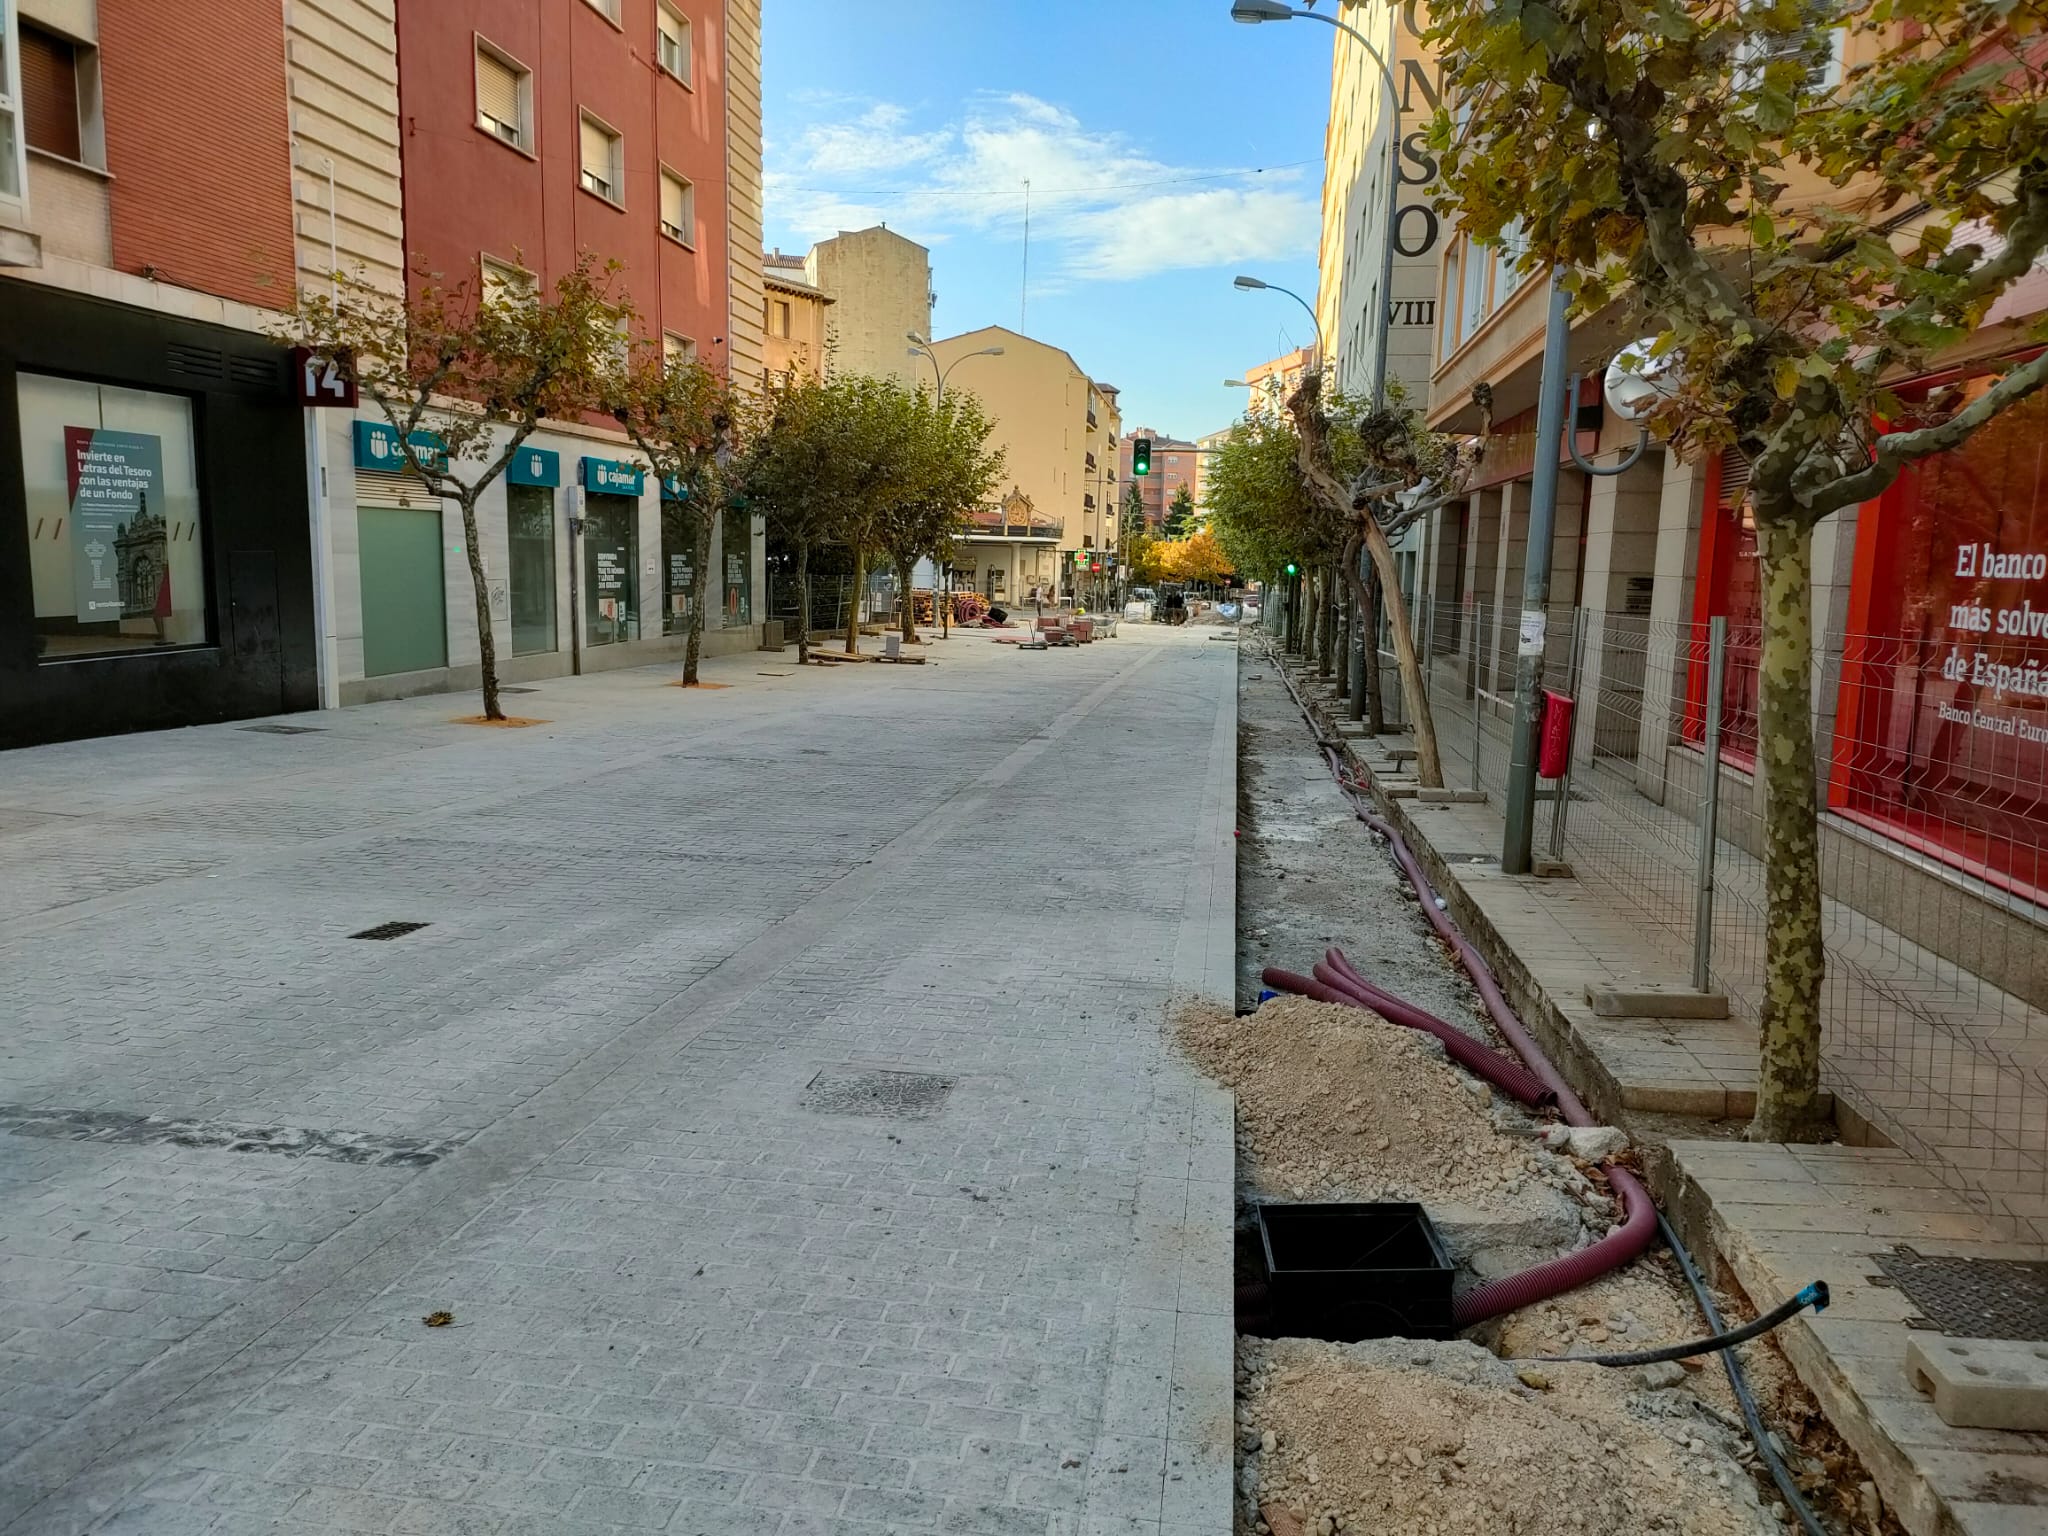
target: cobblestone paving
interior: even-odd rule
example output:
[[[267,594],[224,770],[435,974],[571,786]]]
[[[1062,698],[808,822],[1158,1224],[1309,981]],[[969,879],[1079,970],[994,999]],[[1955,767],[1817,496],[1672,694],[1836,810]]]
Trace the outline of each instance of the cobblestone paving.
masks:
[[[711,664],[726,692],[683,693],[649,670],[547,684],[519,704],[549,727],[490,733],[449,724],[468,704],[446,696],[295,719],[320,730],[292,737],[214,727],[0,754],[0,1532],[348,1532],[879,1536],[888,1531],[1097,1536],[1228,1530],[1230,1111],[1163,1044],[1164,1006],[1176,986],[1229,996],[1235,648],[1145,631],[1077,651],[1024,655],[961,636],[930,666],[766,675],[754,656]],[[428,924],[386,943],[348,937],[387,920]]]

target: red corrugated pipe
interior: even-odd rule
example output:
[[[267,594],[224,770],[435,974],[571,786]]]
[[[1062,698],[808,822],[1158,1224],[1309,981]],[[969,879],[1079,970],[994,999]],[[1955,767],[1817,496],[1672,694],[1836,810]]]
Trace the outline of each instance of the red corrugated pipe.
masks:
[[[1503,1057],[1449,1025],[1387,994],[1378,994],[1408,1016],[1401,1016],[1369,997],[1355,992],[1323,973],[1329,968],[1319,964],[1313,979],[1275,967],[1262,971],[1262,979],[1268,987],[1340,1006],[1369,1009],[1392,1022],[1427,1033],[1439,1039],[1453,1059],[1524,1104],[1537,1108],[1553,1101],[1549,1088],[1522,1066]]]

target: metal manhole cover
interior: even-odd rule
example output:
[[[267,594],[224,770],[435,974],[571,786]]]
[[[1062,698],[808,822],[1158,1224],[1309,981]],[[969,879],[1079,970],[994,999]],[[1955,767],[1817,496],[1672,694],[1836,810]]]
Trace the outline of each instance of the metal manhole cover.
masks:
[[[2048,1338],[2048,1262],[1929,1257],[1903,1245],[1873,1256],[1878,1266],[1923,1315],[1909,1324],[1959,1337],[2034,1341]]]
[[[429,926],[427,922],[409,921],[389,921],[349,935],[353,939],[378,941],[396,939]]]
[[[821,1070],[806,1086],[802,1101],[803,1107],[822,1113],[855,1115],[889,1118],[927,1118],[940,1112],[955,1080],[941,1075],[889,1070],[837,1071]]]
[[[323,728],[308,727],[266,722],[238,727],[241,731],[287,736],[321,733]]]

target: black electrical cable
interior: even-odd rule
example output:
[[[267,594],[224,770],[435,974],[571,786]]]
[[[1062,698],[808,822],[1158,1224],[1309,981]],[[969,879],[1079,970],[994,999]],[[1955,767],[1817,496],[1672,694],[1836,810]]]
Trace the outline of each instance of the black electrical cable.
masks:
[[[1620,1367],[1681,1360],[1728,1349],[1772,1330],[1811,1304],[1817,1311],[1825,1309],[1830,1299],[1826,1283],[1816,1281],[1765,1314],[1743,1327],[1689,1342],[1632,1352],[1591,1355],[1575,1355],[1514,1358],[1545,1362],[1591,1363],[1609,1367]]]
[[[1751,1438],[1770,1471],[1772,1480],[1807,1536],[1829,1536],[1793,1478],[1790,1471],[1772,1443],[1735,1350],[1726,1348],[1720,1354],[1733,1392]],[[1723,1332],[1723,1320],[1687,1248],[1660,1210],[1658,1214],[1659,1229],[1680,1267],[1710,1328]]]

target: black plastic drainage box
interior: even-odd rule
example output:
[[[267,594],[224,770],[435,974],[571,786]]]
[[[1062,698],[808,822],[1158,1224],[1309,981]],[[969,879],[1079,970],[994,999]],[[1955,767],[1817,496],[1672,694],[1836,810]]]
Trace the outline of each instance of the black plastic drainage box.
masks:
[[[1326,1204],[1261,1203],[1257,1208],[1258,1230],[1268,1288],[1268,1336],[1315,1338],[1344,1343],[1386,1337],[1447,1338],[1453,1335],[1453,1266],[1423,1206],[1414,1203]]]

